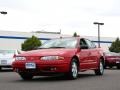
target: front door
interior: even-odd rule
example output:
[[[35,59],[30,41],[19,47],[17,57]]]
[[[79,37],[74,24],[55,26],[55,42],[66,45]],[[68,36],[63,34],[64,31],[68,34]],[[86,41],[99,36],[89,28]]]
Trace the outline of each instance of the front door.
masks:
[[[80,70],[82,70],[93,69],[97,67],[97,52],[95,47],[96,46],[92,44],[92,42],[86,39],[80,39],[80,46],[84,46],[84,48],[81,48],[81,50],[79,54],[80,62]]]

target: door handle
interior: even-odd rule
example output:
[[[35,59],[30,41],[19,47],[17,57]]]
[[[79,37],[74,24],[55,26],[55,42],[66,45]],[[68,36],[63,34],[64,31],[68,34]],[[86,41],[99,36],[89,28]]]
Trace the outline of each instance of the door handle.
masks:
[[[93,53],[89,52],[89,56]]]

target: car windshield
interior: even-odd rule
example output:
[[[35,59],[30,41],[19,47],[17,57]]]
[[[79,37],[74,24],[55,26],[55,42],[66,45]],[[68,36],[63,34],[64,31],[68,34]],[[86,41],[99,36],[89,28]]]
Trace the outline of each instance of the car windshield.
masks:
[[[14,54],[16,52],[13,50],[0,50],[0,54]]]
[[[45,43],[40,47],[38,48],[75,48],[77,43],[77,39],[73,38],[63,38],[59,39],[56,39],[50,40]]]
[[[120,56],[120,54],[118,53],[110,52],[106,52],[105,55],[108,56]]]

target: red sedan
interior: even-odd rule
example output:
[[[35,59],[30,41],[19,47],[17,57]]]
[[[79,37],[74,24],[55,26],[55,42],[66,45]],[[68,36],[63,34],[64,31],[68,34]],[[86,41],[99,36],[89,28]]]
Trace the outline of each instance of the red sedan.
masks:
[[[104,70],[103,66],[104,62],[103,52],[100,48],[96,48],[96,46],[89,40],[84,38],[76,37],[73,37],[69,38],[63,38],[50,40],[45,43],[40,47],[36,50],[28,51],[17,56],[16,55],[16,60],[14,61],[12,65],[15,72],[16,71],[24,80],[28,80],[33,78],[33,76],[44,75],[49,75],[60,74],[60,73],[64,74],[68,78],[72,79],[76,79],[78,75],[78,72],[83,71],[90,70],[94,70],[95,74],[98,75],[103,75]]]
[[[120,69],[120,54],[118,53],[110,52],[106,52],[105,55],[105,68],[108,67],[112,68],[113,66],[117,66],[117,69]]]

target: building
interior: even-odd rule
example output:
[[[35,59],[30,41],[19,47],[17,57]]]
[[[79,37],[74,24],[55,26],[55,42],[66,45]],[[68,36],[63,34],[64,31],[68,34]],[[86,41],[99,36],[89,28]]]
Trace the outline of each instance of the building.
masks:
[[[42,42],[42,43],[46,41],[47,40],[53,39],[54,38],[67,37],[71,37],[71,35],[63,35],[59,33],[51,32],[36,32],[38,33],[34,32],[23,32],[9,31],[0,31],[0,43],[1,41],[0,45],[0,49],[16,49],[21,50],[21,45],[25,40],[33,35],[37,36]],[[101,42],[100,40],[101,46],[102,48],[106,50],[108,50],[108,46],[109,48],[111,44],[116,38],[108,37],[101,37]],[[97,44],[98,43],[97,39],[98,41],[97,37],[91,36],[81,36],[87,38],[91,40]]]

